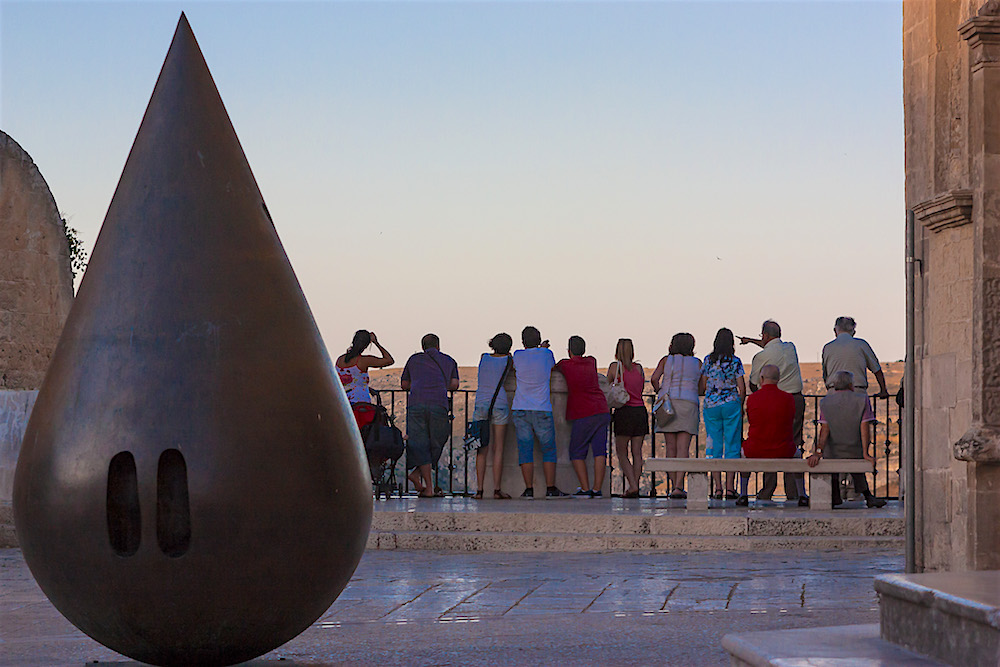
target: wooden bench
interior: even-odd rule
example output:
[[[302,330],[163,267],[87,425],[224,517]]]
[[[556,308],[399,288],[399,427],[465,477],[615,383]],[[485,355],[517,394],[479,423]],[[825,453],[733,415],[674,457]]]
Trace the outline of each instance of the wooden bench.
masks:
[[[872,473],[875,465],[863,459],[821,459],[816,467],[809,467],[805,459],[789,458],[785,459],[761,458],[718,459],[690,458],[648,458],[642,466],[645,471],[688,473],[687,496],[687,509],[708,509],[709,491],[708,474],[714,472],[735,472],[739,473],[760,472],[804,473],[810,474],[810,510],[832,510],[832,496],[831,473]]]

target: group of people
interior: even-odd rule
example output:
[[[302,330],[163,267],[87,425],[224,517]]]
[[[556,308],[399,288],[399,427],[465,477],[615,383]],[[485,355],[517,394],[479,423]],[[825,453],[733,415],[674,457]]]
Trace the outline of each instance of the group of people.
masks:
[[[493,499],[510,499],[502,489],[504,442],[508,424],[514,424],[524,488],[521,498],[534,499],[534,458],[536,441],[541,452],[546,499],[571,496],[556,486],[556,442],[550,390],[551,373],[560,372],[567,385],[566,419],[571,425],[569,458],[580,484],[573,497],[600,498],[607,467],[608,430],[613,427],[614,443],[626,483],[624,498],[638,497],[643,464],[642,445],[652,423],[643,395],[645,378],[642,366],[635,361],[632,340],[619,339],[613,361],[602,378],[580,335],[568,338],[567,357],[558,362],[537,328],[528,325],[521,333],[522,349],[511,352],[513,340],[506,332],[493,336],[479,362],[475,404],[471,421],[485,423],[490,437],[484,437],[476,458],[477,498],[483,498],[487,467],[493,465]],[[740,343],[758,345],[748,378],[735,350],[736,338],[728,328],[718,330],[711,353],[702,361],[694,356],[695,338],[689,333],[676,333],[649,379],[658,399],[668,397],[672,409],[669,418],[656,419],[656,432],[664,433],[667,457],[687,457],[701,418],[705,422],[707,458],[786,458],[802,456],[805,402],[796,346],[781,338],[781,327],[770,319],[763,323],[759,338],[739,337]],[[884,375],[876,356],[866,341],[855,337],[856,322],[850,317],[839,317],[834,324],[835,339],[823,347],[823,378],[829,392],[819,403],[820,434],[807,463],[815,467],[821,458],[863,458],[874,461],[871,450],[873,413],[868,394],[867,370],[871,370],[879,385],[879,398],[888,396]],[[456,360],[440,351],[440,339],[429,333],[421,341],[422,352],[410,356],[403,370],[400,387],[407,392],[407,474],[421,498],[444,494],[432,484],[432,472],[451,433],[449,393],[460,386]],[[349,350],[334,363],[361,424],[363,405],[369,402],[368,369],[388,366],[395,362],[371,332],[358,331]],[[735,500],[737,505],[748,505],[748,473],[741,475],[738,494],[734,473],[715,473],[716,497]],[[786,497],[808,506],[802,475],[785,474]],[[854,487],[871,508],[885,505],[871,494],[864,474],[853,475]],[[777,473],[766,473],[757,500],[769,500],[777,487]],[[672,498],[685,498],[684,473],[670,473]],[[606,379],[627,392],[610,411]],[[511,373],[517,378],[513,398],[509,400],[504,385]],[[834,505],[840,505],[839,484],[834,479]],[[375,345],[381,356],[363,354],[369,345]],[[588,453],[593,457],[593,475],[587,468]],[[743,437],[743,414],[748,420],[747,437]]]

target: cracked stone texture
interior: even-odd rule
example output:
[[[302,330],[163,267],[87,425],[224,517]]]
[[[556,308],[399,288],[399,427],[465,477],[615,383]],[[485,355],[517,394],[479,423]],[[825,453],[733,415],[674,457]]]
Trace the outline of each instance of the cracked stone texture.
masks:
[[[763,553],[700,552],[637,553],[450,553],[427,551],[370,551],[365,555],[352,581],[328,611],[305,633],[254,663],[262,665],[476,665],[621,664],[726,665],[729,659],[720,642],[723,635],[734,632],[877,622],[878,608],[872,577],[903,569],[900,550],[867,550],[849,551],[774,551]],[[122,664],[128,661],[84,636],[60,616],[35,585],[18,550],[0,550],[0,665],[62,665],[94,661]]]

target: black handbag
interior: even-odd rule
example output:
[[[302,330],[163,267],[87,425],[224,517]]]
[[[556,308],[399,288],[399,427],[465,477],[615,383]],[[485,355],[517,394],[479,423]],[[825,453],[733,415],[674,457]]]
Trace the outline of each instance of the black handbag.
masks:
[[[401,457],[404,451],[404,440],[400,429],[393,425],[381,422],[373,422],[365,440],[365,448],[370,458],[395,461]]]
[[[370,463],[374,462],[378,465],[387,460],[394,462],[402,456],[404,451],[404,439],[401,430],[395,426],[394,419],[382,405],[380,396],[376,393],[377,406],[375,406],[376,412],[374,419],[361,429],[362,440]]]
[[[465,436],[463,440],[465,450],[467,451],[488,446],[490,438],[490,425],[492,414],[499,392],[503,388],[506,377],[511,365],[511,359],[508,355],[507,363],[495,390],[489,407],[486,419],[467,422]]]

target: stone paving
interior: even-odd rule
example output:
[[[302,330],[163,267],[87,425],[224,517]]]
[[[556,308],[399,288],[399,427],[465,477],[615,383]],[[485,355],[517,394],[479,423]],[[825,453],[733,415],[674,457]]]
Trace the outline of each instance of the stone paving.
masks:
[[[871,580],[876,574],[902,571],[903,556],[893,550],[741,553],[719,552],[676,553],[501,553],[472,554],[419,551],[367,552],[347,589],[315,625],[299,637],[258,661],[262,664],[377,664],[381,665],[520,664],[616,664],[640,661],[656,664],[698,665],[727,664],[720,637],[728,632],[876,622],[877,600]],[[55,611],[35,585],[18,550],[0,550],[0,665],[46,665],[125,660],[78,632]]]

